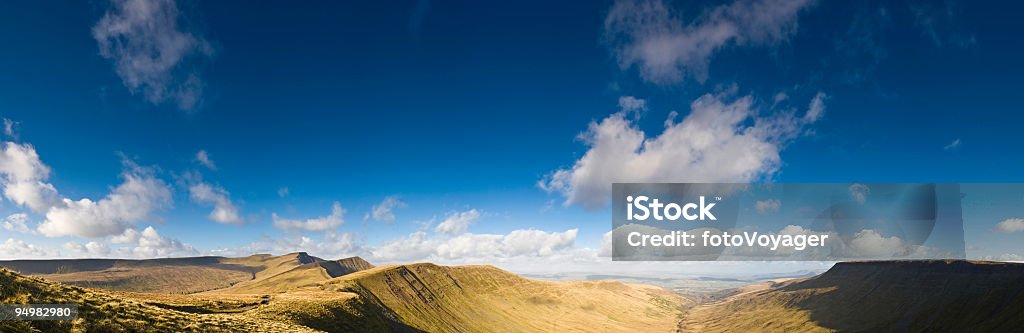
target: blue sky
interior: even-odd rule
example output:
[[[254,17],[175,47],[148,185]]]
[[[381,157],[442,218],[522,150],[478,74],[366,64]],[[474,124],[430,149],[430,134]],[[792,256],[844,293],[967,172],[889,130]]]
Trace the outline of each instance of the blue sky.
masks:
[[[35,208],[6,194],[0,211],[21,220],[0,231],[8,257],[144,256],[306,251],[322,256],[363,255],[380,261],[523,262],[540,259],[598,264],[609,213],[600,184],[618,181],[941,182],[1016,182],[1024,179],[1017,166],[1024,162],[1018,100],[1024,46],[1016,35],[1022,24],[1010,6],[961,2],[820,2],[797,0],[749,0],[702,3],[677,1],[438,3],[429,1],[308,3],[164,0],[116,0],[72,3],[25,2],[0,4],[0,114],[11,122],[6,151],[33,151],[46,172],[14,177],[18,166],[7,167],[5,189],[21,183],[51,185],[50,198]],[[667,131],[665,121],[675,111],[675,125],[719,123],[723,111],[712,104],[709,119],[686,118],[699,99],[743,114],[708,146],[682,125]],[[112,207],[71,209],[60,199],[101,201],[132,177],[150,184]],[[621,156],[597,151],[630,152],[629,143],[600,140],[599,129],[656,140],[663,146]],[[397,198],[393,221],[363,218],[388,197]],[[464,217],[469,225],[444,234],[437,226]],[[1006,247],[979,252],[980,256],[1024,255]],[[400,256],[386,250],[395,239],[410,244]],[[299,228],[275,227],[273,215],[302,224]],[[216,207],[229,208],[219,223],[209,216]],[[706,156],[730,160],[746,159],[724,168]],[[202,150],[215,167],[205,166],[196,156]],[[70,230],[84,223],[104,232]],[[489,249],[460,248],[460,239]],[[645,170],[626,173],[617,161]],[[54,207],[66,209],[65,217],[48,215]],[[330,220],[335,201],[345,212]],[[207,196],[196,195],[197,185],[207,186]],[[982,221],[987,231],[1000,221]]]

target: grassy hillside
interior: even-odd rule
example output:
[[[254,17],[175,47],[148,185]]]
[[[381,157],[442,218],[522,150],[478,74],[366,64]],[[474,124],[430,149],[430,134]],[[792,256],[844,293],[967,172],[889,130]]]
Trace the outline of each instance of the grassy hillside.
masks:
[[[0,268],[0,303],[74,303],[79,305],[81,319],[70,321],[0,322],[0,332],[198,332],[497,332],[597,332],[620,331],[671,332],[690,301],[658,287],[607,282],[547,282],[526,279],[490,266],[447,267],[430,264],[399,265],[376,267],[357,257],[333,261],[320,259],[301,252],[280,256],[259,255],[242,258],[184,258],[156,265],[137,261],[119,262],[66,261],[75,268],[52,272],[55,262],[32,263],[37,272],[47,272],[46,276],[86,276],[98,280],[118,269],[137,279],[131,286],[159,285],[217,276],[211,273],[205,277],[191,274],[200,270],[228,266],[249,274],[248,279],[226,288],[194,294],[106,291],[62,284]],[[124,282],[108,281],[104,284],[127,289]]]
[[[227,262],[238,264],[250,265],[259,269],[252,279],[238,283],[228,288],[212,291],[211,293],[246,294],[261,293],[279,293],[305,286],[313,285],[319,282],[347,274],[374,267],[373,265],[358,257],[353,257],[332,261],[310,256],[302,252],[275,257],[269,256],[257,256],[227,260]]]
[[[547,282],[526,279],[490,266],[445,267],[428,263],[380,267],[347,275],[322,283],[320,289],[357,295],[361,306],[375,308],[389,323],[401,323],[411,329],[433,332],[523,332],[600,332],[623,331],[672,332],[688,301],[680,296],[660,288],[605,281]]]
[[[236,283],[252,279],[254,268],[245,266],[222,263],[225,258],[215,257],[196,257],[194,258],[179,258],[140,260],[102,259],[34,260],[20,260],[0,262],[0,266],[28,274],[83,287],[87,287],[142,292],[191,293],[228,287]]]
[[[82,287],[97,288],[121,291],[186,294],[217,290],[229,290],[233,293],[255,293],[282,292],[292,288],[307,285],[360,270],[374,267],[363,259],[356,257],[332,261],[314,257],[302,252],[278,256],[262,254],[239,258],[207,257],[151,259],[145,260],[101,259],[20,260],[0,261],[0,267],[6,267],[27,274]]]
[[[1024,324],[1024,264],[970,261],[931,261],[889,261],[837,263],[832,269],[816,277],[791,281],[767,290],[738,295],[725,301],[694,308],[680,327],[685,332],[774,331],[806,332],[815,331],[897,331],[924,332],[1016,331]]]
[[[151,305],[120,295],[113,295],[99,291],[47,281],[43,279],[25,276],[0,267],[0,304],[50,304],[73,303],[78,305],[78,319],[73,321],[0,321],[0,332],[316,332],[308,328],[284,322],[273,321],[249,317],[218,314],[198,314],[167,309]]]

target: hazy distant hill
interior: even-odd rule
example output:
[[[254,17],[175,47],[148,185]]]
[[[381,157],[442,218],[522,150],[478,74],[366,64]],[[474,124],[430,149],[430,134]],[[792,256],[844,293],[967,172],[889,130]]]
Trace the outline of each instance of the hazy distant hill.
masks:
[[[77,259],[0,261],[0,267],[6,267],[27,274],[79,286],[125,291],[172,293],[193,293],[235,287],[241,292],[279,291],[374,267],[361,258],[355,257],[332,261],[310,256],[303,251],[279,256],[261,254],[239,258],[211,257],[172,258],[138,260],[116,259]],[[270,279],[266,284],[261,282]]]
[[[738,295],[727,300],[693,309],[681,325],[684,332],[774,331],[824,331],[837,330],[843,332],[889,331],[912,332],[988,332],[1019,331],[1024,325],[1024,264],[994,262],[929,260],[925,261],[838,262],[832,269],[819,276],[782,283],[770,289]]]

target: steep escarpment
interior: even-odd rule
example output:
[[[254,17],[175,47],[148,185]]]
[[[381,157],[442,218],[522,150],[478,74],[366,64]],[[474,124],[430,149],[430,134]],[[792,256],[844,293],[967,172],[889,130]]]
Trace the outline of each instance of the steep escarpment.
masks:
[[[963,332],[968,331],[1013,331],[1024,324],[1024,264],[957,260],[926,260],[922,261],[874,261],[838,263],[828,271],[816,277],[792,281],[773,289],[737,296],[727,301],[695,308],[681,325],[685,331],[788,330],[811,331],[819,330],[858,331]]]
[[[353,293],[390,322],[410,329],[434,332],[487,332],[499,328],[506,331],[558,332],[567,331],[597,332],[620,331],[672,331],[687,301],[678,295],[656,287],[625,284],[605,281],[549,282],[526,279],[490,266],[469,266],[449,267],[430,264],[413,264],[380,267],[351,274],[323,283],[322,290]]]

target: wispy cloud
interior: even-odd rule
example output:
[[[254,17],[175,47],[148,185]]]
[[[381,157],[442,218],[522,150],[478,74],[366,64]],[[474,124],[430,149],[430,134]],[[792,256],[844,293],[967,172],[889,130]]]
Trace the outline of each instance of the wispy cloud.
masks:
[[[230,197],[230,193],[222,187],[213,185],[202,181],[198,181],[188,186],[191,199],[195,202],[208,205],[212,205],[214,208],[208,215],[209,219],[218,223],[237,224],[242,222],[238,208],[233,202]]]
[[[272,213],[272,218],[274,226],[282,230],[310,231],[315,232],[319,232],[332,231],[344,223],[344,215],[346,211],[339,202],[333,202],[330,215],[303,220],[282,218],[276,213]]]
[[[468,229],[469,225],[473,223],[480,218],[481,215],[479,211],[474,209],[462,212],[452,212],[435,228],[435,232],[449,234],[451,235],[464,233]]]
[[[175,0],[112,0],[108,10],[92,29],[92,34],[98,44],[100,55],[114,63],[115,70],[125,86],[134,94],[141,93],[150,103],[159,104],[169,100],[174,102],[180,110],[193,110],[201,103],[204,84],[197,67],[191,65],[190,61],[204,60],[212,56],[214,48],[203,38],[178,23],[188,22],[182,17]]]
[[[944,146],[943,149],[946,150],[954,150],[960,147],[961,145],[961,139],[957,138],[950,143]]]
[[[644,80],[657,84],[675,84],[690,76],[702,83],[707,77],[708,64],[716,52],[731,46],[759,46],[772,45],[786,40],[796,32],[798,14],[812,4],[812,0],[738,0],[708,9],[692,20],[687,21],[663,0],[617,0],[610,9],[604,23],[605,40],[622,69],[636,67]]]
[[[959,17],[960,10],[958,1],[946,1],[926,2],[911,4],[910,10],[914,17],[914,23],[917,28],[938,47],[950,46],[957,47],[971,47],[977,43],[975,35],[964,28]]]
[[[204,150],[199,150],[196,154],[195,158],[197,162],[206,167],[212,170],[216,170],[217,167],[213,160],[210,158],[208,153]]]
[[[407,204],[399,200],[397,196],[388,196],[383,201],[376,205],[374,205],[368,213],[364,215],[364,220],[372,219],[376,221],[385,222],[389,223],[395,221],[396,217],[394,211],[396,209],[407,207]]]

